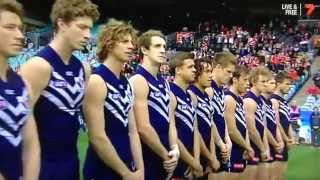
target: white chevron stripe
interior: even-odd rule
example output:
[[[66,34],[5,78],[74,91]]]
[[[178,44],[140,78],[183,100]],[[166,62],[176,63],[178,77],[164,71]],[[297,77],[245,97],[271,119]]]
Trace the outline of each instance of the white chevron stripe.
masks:
[[[106,83],[108,89],[112,91],[113,93],[111,94],[115,94],[115,93],[119,94],[119,98],[121,102],[126,103],[130,102],[130,98],[132,98],[132,94],[131,90],[130,93],[126,94],[123,98],[121,94],[115,87],[108,83]],[[128,92],[127,90],[129,89],[127,89],[126,92]]]
[[[209,126],[211,127],[211,120],[203,113],[199,111],[197,111],[197,115],[201,117],[201,119],[205,121],[208,125]]]
[[[276,121],[274,117],[269,115],[270,114],[265,115],[267,116],[268,120],[271,120],[275,125],[276,123]]]
[[[21,118],[18,122],[17,124],[8,114],[3,111],[0,111],[0,118],[1,116],[0,120],[4,121],[5,123],[15,131],[17,131],[22,124],[25,124],[23,123],[27,120],[28,116],[27,114]]]
[[[112,102],[116,104],[118,110],[116,111],[120,110],[118,111],[122,111],[121,112],[125,117],[127,114],[127,113],[123,108],[125,107],[121,107],[123,106],[119,103],[120,102],[112,99],[113,98],[108,97]],[[113,106],[112,105],[106,102],[105,101],[105,105],[104,103],[105,107]]]
[[[193,133],[193,125],[188,121],[186,117],[177,112],[175,112],[175,116],[177,117],[185,123],[189,128]]]
[[[156,99],[158,103],[160,103],[162,108],[164,109],[168,109],[168,107],[169,105],[164,104],[167,102],[164,102],[161,98],[159,101],[158,99],[160,98],[157,98],[153,92],[150,92],[150,97],[154,99],[155,101]]]
[[[243,121],[246,122],[245,118],[245,114],[244,110],[241,105],[237,104],[236,108],[236,112]]]
[[[285,116],[287,120],[291,120],[290,119],[287,113],[284,111],[280,109],[279,112]]]
[[[2,136],[8,140],[13,146],[17,147],[21,142],[22,141],[21,134],[20,134],[16,137],[12,134],[6,130],[0,127],[0,136]]]
[[[177,96],[176,97],[178,104],[185,105],[189,107],[190,107],[188,104]]]
[[[169,122],[169,118],[168,113],[164,112],[158,105],[153,102],[149,100],[148,101],[148,105],[158,112],[161,116],[167,120],[167,122]]]
[[[206,113],[208,115],[206,116],[210,116],[214,113],[211,112],[213,111],[209,105],[208,104],[204,104],[200,105],[198,102],[197,111],[199,111],[200,110]]]
[[[83,74],[84,74],[82,69],[80,69],[79,74],[79,76],[77,77],[75,77],[75,84],[73,86],[68,83],[67,84],[67,89],[74,94],[80,91],[78,90],[80,89],[84,89],[85,81],[84,83]],[[54,78],[67,82],[60,74],[54,71],[52,74]],[[80,78],[78,83],[76,80],[76,78]],[[54,88],[54,87],[55,86],[51,87]]]
[[[185,118],[187,118],[193,122],[194,120],[194,115],[196,115],[192,113],[194,112],[190,112],[187,110],[188,111],[182,110],[178,108],[181,112],[182,113],[187,117]]]
[[[52,94],[51,93],[47,91],[43,91],[42,94],[45,97],[51,102],[55,105],[61,110],[67,112],[71,115],[73,116],[78,109],[71,109],[67,107],[66,106],[65,104]]]
[[[205,114],[205,118],[206,116],[209,120],[210,118],[211,117],[213,116],[213,113],[209,113],[209,114],[205,111],[204,111],[201,109],[196,109],[196,113],[201,112],[204,116]]]
[[[240,122],[246,129],[246,123],[242,121],[238,114],[236,112],[235,117],[238,122]]]
[[[255,120],[264,126],[264,123],[262,119],[257,117],[256,116]]]
[[[8,106],[8,110],[10,111],[16,116],[23,114],[27,114],[29,111],[22,103],[18,101],[18,103],[16,107],[15,107],[7,101],[8,103],[7,102]],[[23,96],[17,96],[17,99],[23,100],[24,99],[26,100],[28,99],[26,94],[21,95]],[[0,99],[5,99],[4,97],[0,96]],[[28,104],[28,102],[27,101],[24,103]]]
[[[220,115],[224,114],[223,113],[221,109],[214,103],[212,103],[215,110],[215,112],[216,112]]]
[[[127,126],[128,122],[128,118],[126,119],[123,118],[114,107],[110,104],[107,104],[106,102],[105,106],[115,117],[123,123],[125,127]],[[126,117],[127,116],[129,114],[125,114]]]
[[[109,89],[114,92],[120,94],[122,94],[118,91],[119,90],[110,84],[106,82],[106,84],[108,88]]]
[[[198,102],[205,103],[207,103],[204,99],[199,96],[197,96]]]
[[[153,90],[151,91],[159,92],[163,95],[160,97],[164,99],[164,101],[168,101],[170,98],[170,96],[168,92],[166,90],[166,94],[161,93],[161,92],[158,88],[154,86],[150,83],[148,83],[149,87]]]
[[[54,87],[53,82],[50,82],[50,87],[54,89],[55,91],[56,92],[66,99],[69,105],[73,108],[75,108],[75,106],[79,101],[82,97],[84,93],[83,94],[83,90],[76,98],[76,100],[73,100],[68,93],[64,90],[63,89]]]
[[[244,111],[237,111],[239,116],[242,120],[242,121],[246,123],[245,115]]]

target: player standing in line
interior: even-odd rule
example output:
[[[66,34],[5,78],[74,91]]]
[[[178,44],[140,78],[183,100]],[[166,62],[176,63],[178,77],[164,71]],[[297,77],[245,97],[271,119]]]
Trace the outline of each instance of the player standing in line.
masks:
[[[134,47],[137,39],[137,32],[131,25],[124,22],[111,19],[107,24],[102,27],[98,41],[98,56],[102,64],[95,69],[89,80],[84,100],[84,116],[88,126],[88,132],[90,141],[84,166],[84,179],[89,180],[93,179],[98,180],[112,179],[113,180],[143,180],[144,172],[140,140],[137,131],[134,118],[133,109],[134,98],[132,89],[126,77],[122,74],[122,70],[125,63],[129,61],[133,54]]]
[[[204,58],[200,59],[195,59],[195,66],[196,72],[195,81],[189,88],[189,92],[191,96],[195,96],[197,100],[196,111],[198,123],[198,128],[200,135],[200,162],[204,169],[205,177],[210,173],[218,170],[220,166],[220,162],[217,160],[216,156],[213,132],[214,129],[212,125],[213,124],[212,120],[214,109],[212,105],[212,101],[208,95],[205,91],[205,89],[211,86],[211,80],[212,68],[210,59]]]
[[[82,64],[72,53],[76,50],[83,50],[90,39],[90,31],[94,22],[98,19],[99,15],[96,5],[89,0],[56,0],[53,6],[50,16],[54,26],[55,35],[52,41],[34,57],[27,61],[21,68],[21,73],[30,85],[32,90],[35,104],[34,111],[35,119],[38,127],[41,150],[41,159],[40,180],[44,180],[57,179],[62,180],[79,179],[79,162],[77,146],[78,137],[80,109],[83,101],[87,80],[90,75],[90,70],[89,66]]]
[[[229,173],[227,173],[227,180],[247,179],[245,171],[247,164],[247,160],[248,160],[254,157],[254,151],[251,146],[247,129],[245,115],[243,107],[243,101],[241,95],[245,93],[249,86],[249,69],[243,66],[237,66],[233,76],[230,81],[230,85],[229,89],[225,91],[225,108],[224,117],[226,121],[230,138],[232,142],[232,148],[230,158],[230,166]]]
[[[287,102],[284,98],[284,94],[288,93],[290,89],[291,81],[291,79],[286,72],[279,72],[275,77],[276,84],[276,88],[274,92],[275,93],[271,95],[271,100],[273,109],[274,109],[277,122],[284,144],[284,148],[282,153],[276,153],[275,155],[276,161],[275,163],[278,168],[278,173],[279,171],[278,177],[280,180],[284,180],[286,175],[288,158],[288,151],[295,141],[293,131],[289,121],[290,121],[290,116],[288,103]]]
[[[37,130],[32,112],[32,91],[27,82],[19,75],[10,68],[8,58],[16,56],[22,51],[24,39],[22,31],[23,25],[22,21],[23,13],[23,6],[15,0],[0,0],[0,35],[1,39],[0,46],[0,179],[13,180],[18,180],[22,179],[29,180],[37,180],[38,178],[40,166],[40,151]]]
[[[178,139],[178,143],[181,155],[181,161],[179,161],[178,165],[173,175],[174,178],[183,179],[192,179],[195,177],[201,177],[203,174],[203,169],[200,163],[200,157],[199,130],[198,132],[196,113],[195,106],[197,102],[195,97],[190,95],[187,89],[190,85],[195,79],[195,72],[196,70],[194,66],[194,56],[192,53],[184,52],[178,52],[173,58],[170,62],[171,71],[174,75],[174,82],[169,85],[174,96],[176,102],[173,106],[175,118],[175,122],[177,129]]]
[[[220,162],[220,169],[216,172],[210,174],[208,179],[222,179],[226,178],[225,173],[229,169],[228,164],[231,151],[232,145],[228,132],[228,131],[224,117],[224,91],[223,86],[228,84],[230,80],[235,69],[236,63],[236,58],[233,54],[226,52],[216,54],[213,60],[213,64],[212,77],[211,87],[206,89],[206,91],[211,98],[214,109],[213,120],[215,126],[218,131],[214,130],[215,135],[216,150],[216,154],[217,158]]]
[[[272,107],[272,103],[270,100],[270,98],[274,91],[276,86],[276,83],[273,75],[272,74],[267,82],[265,91],[260,96],[263,103],[264,114],[264,118],[266,125],[267,136],[269,144],[270,152],[270,157],[268,163],[269,163],[268,167],[269,171],[269,179],[273,180],[276,179],[276,175],[278,171],[277,167],[275,165],[275,153],[281,153],[283,149],[283,144],[280,132],[276,122],[275,113]]]
[[[179,156],[179,151],[174,117],[172,105],[172,99],[168,82],[159,74],[159,69],[161,64],[166,62],[166,45],[165,36],[160,31],[150,30],[141,35],[139,38],[139,52],[143,59],[136,72],[137,73],[130,78],[131,85],[132,83],[135,98],[134,105],[134,113],[138,131],[142,144],[142,148],[144,160],[145,180],[163,180],[171,176],[178,162]]]
[[[245,94],[244,99],[244,104],[245,116],[252,147],[255,155],[253,159],[248,161],[248,164],[246,173],[248,173],[248,179],[252,180],[261,179],[267,179],[268,175],[266,165],[264,162],[268,161],[268,155],[269,153],[268,144],[263,117],[263,106],[262,102],[260,98],[261,93],[265,91],[267,81],[270,75],[269,70],[264,67],[257,67],[251,72],[249,80],[251,85],[251,89]]]

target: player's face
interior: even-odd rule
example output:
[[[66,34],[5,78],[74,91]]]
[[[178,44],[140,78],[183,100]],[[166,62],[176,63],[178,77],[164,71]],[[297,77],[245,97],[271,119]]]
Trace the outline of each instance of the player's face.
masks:
[[[241,74],[240,78],[239,76],[238,85],[238,90],[240,94],[247,92],[247,90],[249,87],[249,75],[245,74]]]
[[[9,57],[18,55],[21,51],[23,47],[23,43],[24,37],[22,31],[22,23],[21,19],[17,14],[7,11],[2,11],[0,14],[0,35],[1,39],[0,44],[0,54],[5,57]]]
[[[282,83],[279,84],[279,89],[281,93],[285,94],[289,92],[291,84],[291,81],[289,79],[285,79]]]
[[[118,42],[116,42],[114,47],[111,51],[110,54],[111,54],[118,59],[123,62],[128,62],[131,57],[132,57],[134,48],[133,41],[131,35],[127,35],[121,38],[123,39]]]
[[[83,50],[88,43],[90,39],[91,36],[90,31],[93,25],[93,20],[89,17],[85,16],[83,17],[79,17],[72,21],[66,24],[62,22],[63,25],[61,26],[59,31],[62,31],[64,34],[64,38],[65,38],[67,42],[69,42],[72,49],[77,50]]]
[[[235,66],[233,65],[229,65],[225,67],[221,67],[219,78],[222,84],[227,85],[225,84],[229,84],[228,83],[232,77],[232,73],[233,74],[235,70]]]
[[[156,63],[161,64],[165,63],[167,61],[166,52],[166,43],[164,39],[158,36],[154,36],[152,37],[151,38],[151,43],[149,49],[145,49],[144,57],[145,56],[146,56],[152,61]]]
[[[262,93],[265,92],[267,83],[269,78],[266,76],[259,75],[258,79],[256,83],[256,89],[260,92],[258,93]]]
[[[206,88],[211,86],[212,75],[211,71],[212,73],[212,68],[210,64],[206,63],[204,64],[203,65],[203,71],[199,77],[198,78],[198,82],[201,86]]]
[[[194,61],[193,59],[186,59],[183,61],[183,65],[177,68],[177,74],[184,80],[186,81],[184,82],[190,83],[194,81],[195,79],[195,73],[196,71]]]
[[[265,92],[266,93],[270,94],[273,93],[276,87],[276,82],[274,78],[270,78],[266,83],[266,87]]]

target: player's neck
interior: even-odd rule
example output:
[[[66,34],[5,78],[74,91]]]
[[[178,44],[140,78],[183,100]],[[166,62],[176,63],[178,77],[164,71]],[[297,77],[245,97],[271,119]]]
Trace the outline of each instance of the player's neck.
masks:
[[[261,94],[264,98],[269,99],[271,96],[271,94],[267,93],[261,93]]]
[[[160,64],[153,63],[148,59],[144,58],[142,63],[141,66],[145,69],[153,76],[156,78],[159,72]]]
[[[110,55],[105,59],[107,60],[104,60],[103,64],[109,68],[117,77],[118,78],[119,78],[121,73],[122,69],[124,63],[118,59],[114,58],[114,57]]]
[[[236,85],[231,85],[233,86],[230,86],[229,90],[234,94],[237,96],[239,96],[240,93],[239,92],[235,86]]]
[[[282,97],[283,97],[283,94],[279,91],[281,90],[277,89],[274,91],[274,94],[278,95]]]
[[[205,87],[201,86],[197,81],[196,83],[194,83],[195,88],[196,86],[203,94],[205,91]]]
[[[7,80],[7,73],[9,66],[7,60],[8,59],[3,56],[0,56],[0,78],[5,81]]]
[[[175,76],[174,81],[174,83],[180,87],[182,90],[183,88],[183,90],[185,93],[188,87],[189,87],[189,83],[185,82],[181,77],[177,76]]]
[[[62,37],[58,36],[57,36],[50,42],[49,46],[55,50],[57,54],[58,54],[64,63],[65,64],[69,64],[72,53],[74,50],[69,46],[68,45]]]
[[[223,84],[219,81],[218,80],[216,77],[213,77],[212,79],[220,88]]]
[[[262,94],[254,87],[253,87],[249,90],[257,96],[260,96]]]

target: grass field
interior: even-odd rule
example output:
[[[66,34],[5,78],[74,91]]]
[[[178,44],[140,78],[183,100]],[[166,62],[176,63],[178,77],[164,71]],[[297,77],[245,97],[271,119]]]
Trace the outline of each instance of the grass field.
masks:
[[[294,148],[290,151],[290,156],[288,168],[287,180],[320,180],[320,148],[316,148],[308,146],[302,145],[301,145]],[[85,134],[81,134],[79,140],[78,146],[79,148],[79,152],[81,163],[81,167],[82,167],[88,143],[88,139],[86,135]]]

